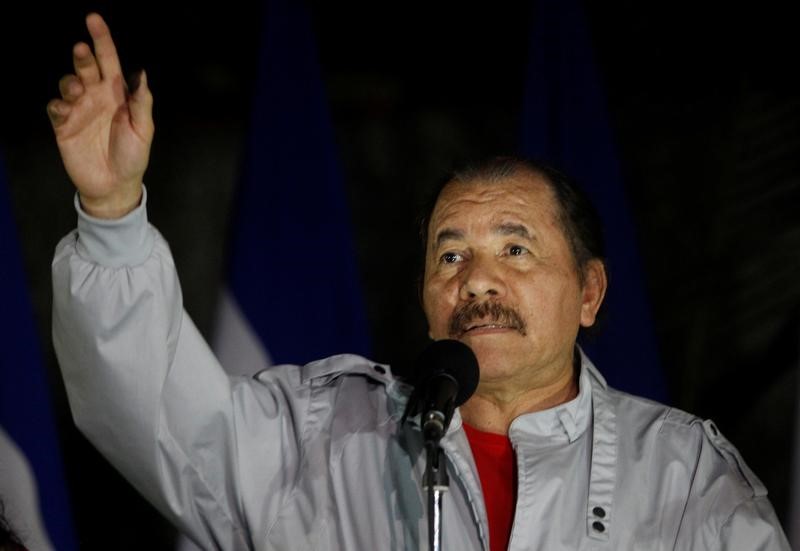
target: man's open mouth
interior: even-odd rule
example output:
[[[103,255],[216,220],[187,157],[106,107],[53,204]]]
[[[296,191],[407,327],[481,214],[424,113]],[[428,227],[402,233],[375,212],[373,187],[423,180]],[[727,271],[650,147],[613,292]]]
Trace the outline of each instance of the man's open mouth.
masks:
[[[481,323],[477,324],[471,324],[464,329],[464,333],[479,329],[514,329],[514,327],[499,323]]]

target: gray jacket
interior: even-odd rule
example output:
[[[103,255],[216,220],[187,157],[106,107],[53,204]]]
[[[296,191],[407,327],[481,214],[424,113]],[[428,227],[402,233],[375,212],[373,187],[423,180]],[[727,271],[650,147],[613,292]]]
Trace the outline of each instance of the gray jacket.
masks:
[[[303,366],[284,365],[266,369],[253,378],[227,376],[182,307],[181,290],[167,244],[147,221],[144,205],[120,221],[92,220],[79,210],[78,228],[59,243],[53,264],[54,292],[53,337],[76,423],[97,448],[172,522],[206,549],[339,549],[344,550],[423,549],[427,548],[426,501],[420,485],[425,462],[417,423],[399,424],[410,391],[388,368],[353,355],[336,356]],[[762,485],[711,422],[609,388],[591,362],[582,354],[578,398],[555,408],[518,417],[508,432],[516,452],[518,475],[517,508],[509,550],[603,549],[748,550],[789,548]],[[443,441],[451,474],[450,490],[444,498],[444,549],[455,551],[488,549],[487,519],[479,480],[458,411]]]

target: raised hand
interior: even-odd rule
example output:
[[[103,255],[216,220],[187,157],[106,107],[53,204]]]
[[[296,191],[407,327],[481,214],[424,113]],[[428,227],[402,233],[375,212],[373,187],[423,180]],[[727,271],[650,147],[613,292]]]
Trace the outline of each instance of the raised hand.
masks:
[[[94,55],[88,44],[81,42],[73,47],[74,74],[65,75],[58,83],[62,99],[54,99],[48,103],[47,109],[67,173],[78,190],[83,208],[87,213],[100,218],[114,218],[121,217],[135,208],[141,199],[143,175],[147,167],[154,130],[152,115],[152,97],[143,71],[129,90],[123,77],[118,55],[108,27],[100,15],[94,13],[87,16],[86,23],[94,44]]]

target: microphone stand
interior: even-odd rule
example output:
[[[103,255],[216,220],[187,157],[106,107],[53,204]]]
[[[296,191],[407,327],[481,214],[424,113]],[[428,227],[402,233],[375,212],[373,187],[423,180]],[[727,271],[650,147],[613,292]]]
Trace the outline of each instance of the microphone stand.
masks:
[[[449,488],[449,479],[446,466],[446,458],[443,450],[438,442],[426,442],[426,457],[427,463],[423,483],[423,489],[427,489],[428,495],[428,519],[429,551],[441,551],[442,547],[442,499],[444,494]]]
[[[448,400],[443,412],[432,408],[427,412],[422,424],[426,453],[426,468],[423,481],[423,489],[427,489],[428,495],[428,517],[429,551],[442,551],[442,499],[444,494],[449,488],[449,477],[447,473],[446,457],[440,445],[441,440],[444,435],[454,408],[452,400]]]
[[[442,505],[444,493],[449,489],[446,457],[440,443],[454,414],[455,408],[465,402],[476,389],[479,378],[479,367],[475,355],[467,345],[455,340],[441,340],[433,343],[421,356],[417,366],[416,383],[401,419],[401,425],[411,416],[420,415],[420,424],[426,455],[426,468],[421,487],[428,492],[428,526],[430,551],[442,551]]]

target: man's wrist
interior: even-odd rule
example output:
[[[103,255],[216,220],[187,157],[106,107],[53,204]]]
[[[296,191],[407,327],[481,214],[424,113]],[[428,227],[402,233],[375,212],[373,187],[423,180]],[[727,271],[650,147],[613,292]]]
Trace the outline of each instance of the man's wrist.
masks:
[[[131,191],[127,193],[120,193],[110,197],[97,198],[87,197],[78,193],[79,201],[81,210],[93,218],[109,220],[122,218],[134,210],[141,205],[143,194],[143,184],[139,183],[130,187]]]
[[[139,205],[122,217],[112,219],[95,217],[87,212],[80,203],[77,193],[75,197],[75,207],[78,214],[78,237],[77,246],[79,254],[88,260],[107,267],[135,266],[143,262],[149,256],[153,246],[154,232],[147,222],[146,204],[147,198],[146,190],[143,186]]]

